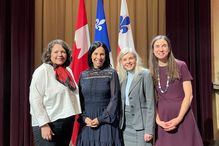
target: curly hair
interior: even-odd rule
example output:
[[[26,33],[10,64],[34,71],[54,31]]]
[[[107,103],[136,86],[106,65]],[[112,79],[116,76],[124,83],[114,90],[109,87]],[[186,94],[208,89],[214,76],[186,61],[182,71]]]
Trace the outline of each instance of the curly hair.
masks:
[[[53,62],[51,60],[51,55],[52,49],[54,46],[54,45],[58,44],[62,46],[66,52],[67,56],[67,58],[64,64],[62,65],[66,67],[70,65],[72,57],[71,56],[71,49],[68,44],[64,41],[60,39],[54,39],[56,40],[52,40],[48,45],[45,51],[43,52],[42,57],[42,61],[43,63],[52,64],[53,66]]]

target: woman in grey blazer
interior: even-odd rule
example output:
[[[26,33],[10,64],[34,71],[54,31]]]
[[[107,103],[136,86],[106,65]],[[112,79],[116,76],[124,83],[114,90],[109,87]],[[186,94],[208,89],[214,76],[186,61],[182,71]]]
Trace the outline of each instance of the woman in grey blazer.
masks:
[[[123,133],[124,145],[127,146],[152,146],[153,138],[154,134],[155,116],[155,110],[154,91],[152,78],[149,72],[149,70],[142,67],[140,58],[136,52],[128,51],[131,49],[123,49],[120,53],[118,61],[117,69],[120,81],[121,89],[122,106],[120,120],[120,127]]]

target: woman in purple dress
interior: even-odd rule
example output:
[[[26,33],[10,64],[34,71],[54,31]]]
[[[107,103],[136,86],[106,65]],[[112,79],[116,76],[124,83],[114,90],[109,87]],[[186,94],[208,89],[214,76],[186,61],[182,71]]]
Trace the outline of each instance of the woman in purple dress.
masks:
[[[203,146],[203,144],[195,119],[191,107],[192,97],[193,99],[192,91],[192,87],[191,80],[193,79],[187,67],[186,63],[182,61],[175,58],[172,52],[171,47],[170,40],[165,36],[160,35],[155,37],[152,41],[151,45],[150,62],[150,69],[155,83],[157,96],[158,97],[157,102],[156,122],[158,126],[157,130],[156,146]]]

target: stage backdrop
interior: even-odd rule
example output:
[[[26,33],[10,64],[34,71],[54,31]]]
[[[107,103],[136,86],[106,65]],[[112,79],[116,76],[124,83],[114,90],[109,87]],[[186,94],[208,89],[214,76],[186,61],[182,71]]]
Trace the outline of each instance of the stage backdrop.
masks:
[[[42,51],[51,39],[60,38],[66,40],[71,46],[73,44],[77,13],[78,0],[1,0],[0,5],[0,97],[0,145],[7,146],[32,146],[32,133],[30,125],[29,102],[29,86],[33,69],[39,65]],[[144,64],[147,65],[148,59],[148,49],[149,43],[152,37],[158,34],[167,34],[173,42],[174,52],[178,58],[186,61],[194,78],[193,86],[194,94],[193,108],[203,139],[206,145],[210,143],[213,138],[212,111],[212,95],[211,72],[211,41],[210,0],[186,0],[182,1],[170,0],[160,0],[127,0],[127,1],[136,50],[143,59]],[[114,59],[115,61],[118,43],[119,20],[121,0],[104,0],[104,6],[111,47]],[[93,42],[95,21],[96,15],[96,0],[86,0],[86,6],[91,39]]]
[[[73,45],[74,36],[77,14],[78,4],[78,0],[36,0],[35,21],[36,22],[35,29],[35,65],[38,66],[40,62],[41,53],[46,46],[52,39],[59,38],[66,40],[70,45]],[[157,34],[165,34],[165,1],[155,0],[127,0],[128,9],[131,20],[131,25],[136,49],[143,59],[144,64],[147,65],[148,59],[148,45],[152,38]],[[112,50],[112,54],[115,62],[117,53],[118,41],[119,25],[119,21],[121,0],[103,0],[107,26],[108,30],[110,45]],[[95,22],[96,16],[96,10],[97,0],[85,0],[86,9],[87,15],[90,34],[91,42],[94,41]]]
[[[210,0],[185,0],[181,1],[171,0],[166,0],[166,34],[169,36],[173,43],[173,51],[176,57],[185,61],[186,61],[193,77],[193,108],[195,115],[205,146],[208,146],[212,142],[213,138],[213,125],[212,102],[212,92],[211,53],[211,17]]]
[[[34,39],[34,0],[1,0],[0,3],[0,146],[32,146],[33,144],[32,133],[30,124],[29,103],[29,86],[33,69]]]

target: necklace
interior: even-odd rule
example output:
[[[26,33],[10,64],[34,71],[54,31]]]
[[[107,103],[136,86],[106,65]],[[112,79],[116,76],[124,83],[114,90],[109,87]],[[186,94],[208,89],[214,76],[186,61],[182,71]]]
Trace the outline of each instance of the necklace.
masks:
[[[162,93],[168,92],[167,91],[169,86],[170,77],[168,75],[167,78],[165,90],[162,90],[160,81],[160,77],[158,73],[158,87],[161,92]]]

